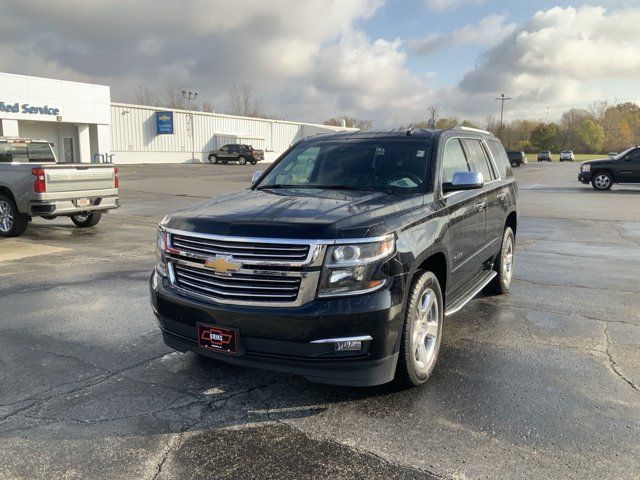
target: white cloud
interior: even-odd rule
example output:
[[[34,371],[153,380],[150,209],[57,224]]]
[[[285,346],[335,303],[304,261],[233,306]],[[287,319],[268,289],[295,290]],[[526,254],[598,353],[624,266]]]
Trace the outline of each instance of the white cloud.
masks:
[[[425,37],[411,40],[410,47],[418,54],[428,54],[440,49],[448,47],[456,47],[469,44],[478,44],[488,46],[493,46],[510,34],[516,29],[516,23],[506,23],[506,15],[491,14],[483,18],[477,24],[467,25],[447,34],[432,34]]]
[[[433,10],[441,12],[451,8],[456,8],[464,4],[476,4],[476,5],[484,3],[485,0],[423,0],[423,3],[429,8]]]

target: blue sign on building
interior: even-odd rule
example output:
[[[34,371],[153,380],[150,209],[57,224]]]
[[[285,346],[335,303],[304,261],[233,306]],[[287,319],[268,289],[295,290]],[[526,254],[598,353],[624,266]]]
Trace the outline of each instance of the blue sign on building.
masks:
[[[162,112],[156,112],[156,129],[158,135],[163,134],[174,134],[173,119],[173,112],[169,111],[164,111]]]

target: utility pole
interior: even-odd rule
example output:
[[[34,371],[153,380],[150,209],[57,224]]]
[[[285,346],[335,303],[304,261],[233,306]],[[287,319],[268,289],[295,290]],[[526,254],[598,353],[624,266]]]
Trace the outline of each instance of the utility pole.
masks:
[[[430,114],[429,126],[431,129],[435,129],[437,118],[439,111],[438,107],[434,105],[428,107],[427,112],[429,116]]]
[[[499,128],[500,134],[499,136],[502,141],[503,120],[504,108],[504,102],[507,100],[511,100],[511,97],[506,97],[504,93],[503,92],[499,98],[494,98],[494,100],[498,100],[501,101],[501,107],[500,126]]]
[[[190,122],[190,131],[192,139],[192,159],[195,159],[195,146],[194,131],[193,114],[191,105],[192,99],[194,100],[198,96],[198,92],[194,92],[185,90],[182,90],[183,99],[184,98],[188,100],[188,107]]]

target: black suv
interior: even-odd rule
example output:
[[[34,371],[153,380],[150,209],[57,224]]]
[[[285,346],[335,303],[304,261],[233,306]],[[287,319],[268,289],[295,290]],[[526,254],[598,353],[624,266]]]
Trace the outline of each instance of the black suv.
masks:
[[[507,153],[509,161],[511,166],[515,168],[528,163],[527,158],[525,152],[521,151],[508,151]]]
[[[625,151],[612,158],[582,162],[578,176],[578,180],[585,184],[591,183],[594,189],[599,190],[609,190],[614,183],[640,183],[640,146],[636,146]]]
[[[226,144],[220,148],[209,152],[208,159],[210,163],[221,163],[225,164],[231,161],[237,161],[239,164],[244,165],[248,163],[254,165],[259,161],[264,159],[264,151],[262,150],[254,149],[251,145],[239,144]]]
[[[444,317],[455,313],[485,287],[497,294],[509,291],[514,262],[517,187],[505,150],[499,140],[488,132],[461,127],[449,130],[428,130],[342,133],[314,136],[294,144],[246,190],[218,197],[166,217],[158,227],[157,265],[150,279],[151,302],[166,344],[179,351],[190,351],[238,365],[260,367],[303,375],[313,381],[346,385],[371,386],[395,380],[408,385],[419,385],[429,377],[437,360],[442,337]]]

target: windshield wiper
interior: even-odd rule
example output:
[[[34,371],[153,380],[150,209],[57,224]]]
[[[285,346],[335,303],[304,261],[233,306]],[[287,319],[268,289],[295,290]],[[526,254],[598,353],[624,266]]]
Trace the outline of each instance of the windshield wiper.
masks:
[[[291,188],[299,188],[299,185],[289,184],[272,184],[268,185],[261,185],[257,187],[256,186],[256,190],[270,189]]]
[[[371,187],[358,186],[346,185],[334,185],[312,184],[302,186],[302,188],[313,188],[331,190],[344,190],[367,191],[373,191],[386,193],[390,194],[392,192],[388,189],[384,189]]]

